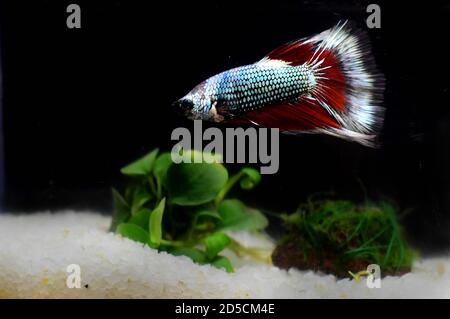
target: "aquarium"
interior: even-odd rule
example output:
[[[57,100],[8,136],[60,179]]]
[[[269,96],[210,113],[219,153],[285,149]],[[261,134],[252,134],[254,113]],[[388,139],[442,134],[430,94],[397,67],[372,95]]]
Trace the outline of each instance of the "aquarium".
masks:
[[[427,7],[376,1],[277,1],[262,3],[232,1],[142,3],[135,1],[36,1],[29,3],[18,1],[0,4],[0,298],[241,298],[245,299],[364,298],[450,298],[450,136],[449,65],[443,41],[449,31],[450,3]],[[174,310],[187,314],[204,310],[183,304]],[[250,312],[262,312],[253,304],[247,304]],[[264,313],[272,313],[267,303]]]

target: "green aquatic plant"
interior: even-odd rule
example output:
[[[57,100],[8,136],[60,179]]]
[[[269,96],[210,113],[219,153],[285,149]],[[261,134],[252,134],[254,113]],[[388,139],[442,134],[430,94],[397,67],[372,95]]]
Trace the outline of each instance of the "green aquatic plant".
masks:
[[[190,257],[194,262],[201,264],[209,264],[229,272],[234,271],[229,259],[219,254],[227,247],[241,254],[245,254],[247,250],[227,235],[227,231],[243,230],[256,232],[264,229],[268,223],[265,217],[260,211],[248,207],[239,200],[227,198],[228,192],[238,184],[245,190],[251,189],[259,183],[261,177],[258,171],[247,167],[243,168],[236,174],[230,177],[226,168],[209,154],[192,151],[182,156],[204,159],[201,163],[189,162],[174,164],[170,153],[161,153],[156,149],[120,170],[130,181],[122,194],[112,189],[114,208],[110,230],[155,249],[168,252],[174,255],[182,255]]]
[[[273,263],[283,268],[295,267],[301,269],[310,269],[334,274],[340,277],[346,276],[350,273],[360,273],[370,264],[376,264],[380,266],[382,275],[393,274],[401,274],[410,270],[415,254],[405,241],[402,230],[397,220],[394,206],[387,202],[357,204],[353,202],[344,200],[315,200],[311,199],[300,205],[296,213],[280,215],[288,229],[288,233],[281,241],[275,250],[272,256]]]

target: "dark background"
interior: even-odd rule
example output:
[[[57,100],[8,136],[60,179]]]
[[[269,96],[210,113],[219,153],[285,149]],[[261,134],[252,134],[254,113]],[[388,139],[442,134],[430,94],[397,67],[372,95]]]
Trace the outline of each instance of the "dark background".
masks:
[[[366,7],[371,1],[274,1],[270,3],[246,1],[168,1],[157,3],[150,1],[37,1],[1,1],[0,6],[0,50],[3,73],[3,123],[5,167],[5,191],[4,210],[17,212],[73,208],[110,212],[110,187],[124,184],[119,172],[120,167],[155,147],[171,149],[170,132],[177,126],[190,126],[191,122],[178,117],[170,111],[170,104],[185,94],[197,83],[225,69],[257,61],[272,49],[285,42],[325,30],[341,19],[350,19],[365,29]],[[403,220],[410,238],[417,246],[439,250],[450,245],[450,156],[449,53],[445,46],[449,36],[450,5],[442,2],[415,5],[411,2],[377,1],[382,11],[382,28],[369,30],[377,63],[387,79],[384,103],[387,110],[381,149],[374,150],[326,136],[282,136],[280,148],[280,169],[277,175],[263,176],[262,184],[253,192],[242,194],[250,204],[278,212],[291,211],[311,193],[334,191],[338,197],[363,200],[366,196],[375,200],[390,199],[396,202],[400,211],[412,210]],[[71,2],[81,5],[82,29],[68,29],[66,7]]]

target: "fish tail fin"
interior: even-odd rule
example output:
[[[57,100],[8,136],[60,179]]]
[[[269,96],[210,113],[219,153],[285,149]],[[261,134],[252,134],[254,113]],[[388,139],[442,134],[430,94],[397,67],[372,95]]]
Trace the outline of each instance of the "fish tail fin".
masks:
[[[281,61],[291,66],[306,65],[313,75],[311,79],[309,94],[300,96],[298,101],[285,102],[280,105],[268,106],[259,111],[250,112],[246,117],[253,123],[268,127],[278,127],[283,132],[296,134],[301,133],[318,133],[327,134],[357,142],[366,146],[374,147],[378,146],[378,135],[382,126],[385,109],[381,106],[384,87],[384,77],[376,68],[374,60],[370,52],[370,43],[366,33],[353,27],[346,21],[339,23],[332,28],[310,38],[303,39],[286,44],[269,53],[261,62]]]
[[[381,105],[384,88],[384,77],[377,69],[370,48],[370,44],[367,34],[361,30],[354,28],[346,21],[339,23],[334,27],[311,38],[306,41],[315,47],[314,52],[306,63],[312,69],[316,82],[311,92],[312,98],[331,115],[338,122],[339,127],[318,128],[318,132],[322,132],[346,139],[358,142],[364,145],[374,147],[378,145],[378,136],[382,126],[384,117],[384,109]]]

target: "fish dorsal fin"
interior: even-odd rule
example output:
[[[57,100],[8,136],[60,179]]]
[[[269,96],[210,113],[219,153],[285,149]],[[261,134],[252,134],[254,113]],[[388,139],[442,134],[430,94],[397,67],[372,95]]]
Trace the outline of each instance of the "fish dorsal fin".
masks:
[[[260,61],[266,63],[269,61],[281,61],[292,66],[301,65],[307,62],[309,58],[310,58],[314,48],[313,44],[309,42],[306,42],[306,39],[302,39],[287,43],[273,50]]]

